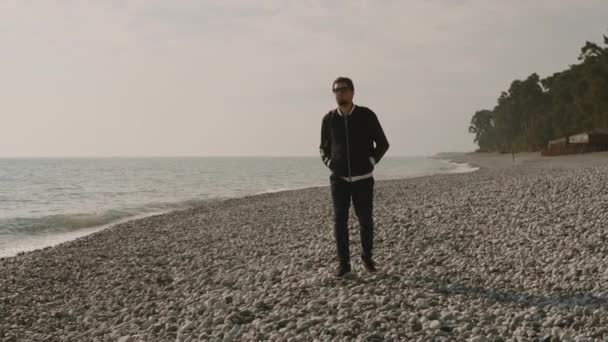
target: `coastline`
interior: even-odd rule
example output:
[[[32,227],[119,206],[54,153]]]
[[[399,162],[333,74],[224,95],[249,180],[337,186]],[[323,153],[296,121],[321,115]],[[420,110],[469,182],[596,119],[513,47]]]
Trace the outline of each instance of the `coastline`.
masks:
[[[227,199],[241,198],[246,197],[255,200],[255,196],[271,193],[300,190],[310,188],[315,188],[327,186],[324,184],[316,184],[289,188],[279,188],[262,191],[236,196],[211,197],[204,199],[189,199],[168,203],[160,203],[167,208],[159,209],[123,217],[100,224],[84,226],[78,228],[45,235],[27,235],[11,237],[11,240],[5,243],[18,243],[11,248],[0,248],[0,258],[4,258],[11,257],[36,250],[55,246],[62,243],[77,239],[110,227],[114,225],[151,216],[155,216],[177,211],[188,209],[195,208],[202,204],[209,202],[220,202]],[[453,161],[442,159],[442,161],[455,165],[453,170],[422,175],[413,175],[389,179],[408,179],[420,177],[431,176],[438,174],[450,174],[476,171],[466,163]],[[436,159],[438,158],[424,157],[430,159]]]
[[[351,209],[351,254],[355,271],[352,278],[339,280],[330,275],[335,263],[330,194],[327,185],[232,198],[125,222],[55,246],[0,259],[0,273],[10,275],[0,280],[0,340],[47,339],[51,341],[106,340],[140,341],[265,340],[328,338],[349,339],[417,340],[451,336],[459,340],[489,338],[580,337],[607,337],[602,320],[608,317],[608,279],[605,240],[608,236],[601,225],[606,216],[602,194],[608,182],[608,153],[546,159],[522,155],[512,164],[510,155],[452,155],[453,160],[480,167],[479,171],[376,181],[376,227],[375,252],[380,271],[376,276],[364,273],[358,262],[359,241],[356,217]]]
[[[434,156],[434,158],[453,161],[459,163],[464,163],[484,169],[501,169],[517,167],[525,167],[537,169],[574,169],[584,167],[603,166],[608,158],[608,152],[598,152],[583,154],[561,155],[563,156],[549,157],[542,156],[537,152],[524,152],[515,154],[515,161],[512,160],[512,156],[508,153],[502,154],[498,153],[474,152],[453,152],[449,153],[440,153]]]

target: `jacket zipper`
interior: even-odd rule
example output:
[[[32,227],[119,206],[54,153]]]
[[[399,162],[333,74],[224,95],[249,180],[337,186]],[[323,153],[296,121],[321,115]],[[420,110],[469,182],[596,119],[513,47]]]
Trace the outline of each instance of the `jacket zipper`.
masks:
[[[345,122],[346,135],[347,155],[348,172],[349,176],[349,182],[352,182],[351,170],[350,161],[349,141],[348,134],[348,125],[347,120],[348,122],[348,114],[346,114],[345,116],[344,114]]]

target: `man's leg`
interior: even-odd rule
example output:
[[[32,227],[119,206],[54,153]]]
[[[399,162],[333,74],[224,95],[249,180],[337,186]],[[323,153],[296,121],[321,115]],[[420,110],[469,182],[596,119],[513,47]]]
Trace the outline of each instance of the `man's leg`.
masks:
[[[348,222],[351,196],[350,193],[350,184],[346,181],[334,175],[330,176],[331,189],[334,213],[334,233],[337,249],[337,254],[340,261],[340,266],[350,268],[350,254],[349,245]]]
[[[361,257],[365,260],[372,260],[372,255],[374,232],[373,207],[373,195],[375,179],[372,177],[353,182],[353,191],[352,195],[354,207],[360,226],[360,235],[362,247]]]

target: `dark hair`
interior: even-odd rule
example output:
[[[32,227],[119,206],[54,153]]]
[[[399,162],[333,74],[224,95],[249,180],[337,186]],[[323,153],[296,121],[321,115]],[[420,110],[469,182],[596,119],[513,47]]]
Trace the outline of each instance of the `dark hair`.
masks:
[[[346,84],[351,91],[354,91],[354,87],[353,83],[351,79],[347,77],[337,77],[332,84],[332,91],[336,83],[346,83]]]

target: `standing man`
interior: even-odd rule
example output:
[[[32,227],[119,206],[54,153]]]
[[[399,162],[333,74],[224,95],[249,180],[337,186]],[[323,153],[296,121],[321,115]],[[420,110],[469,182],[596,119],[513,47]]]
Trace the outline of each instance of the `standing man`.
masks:
[[[338,107],[328,112],[322,119],[320,152],[323,163],[331,170],[330,181],[334,215],[334,232],[337,248],[337,253],[340,263],[335,273],[336,277],[342,277],[351,271],[348,226],[348,221],[351,197],[360,226],[360,234],[362,246],[361,259],[365,268],[369,272],[376,272],[372,256],[374,230],[373,211],[373,192],[374,180],[373,175],[374,165],[378,163],[389,148],[389,144],[377,117],[373,111],[363,106],[357,106],[353,103],[354,87],[352,80],[345,77],[339,77],[332,83],[332,88]]]

